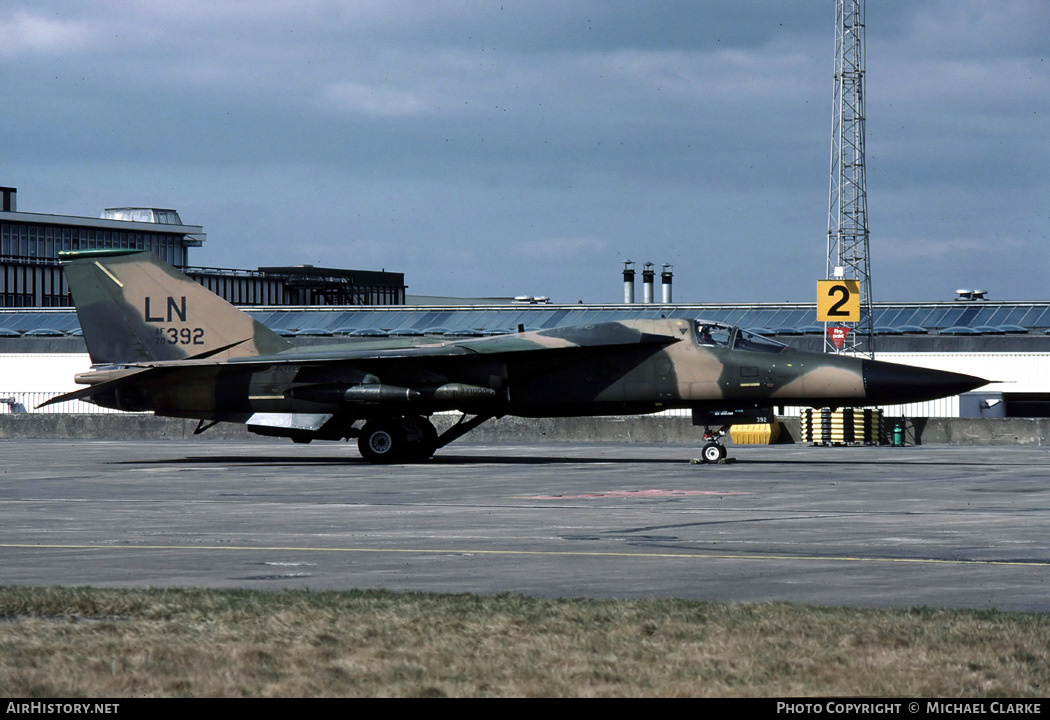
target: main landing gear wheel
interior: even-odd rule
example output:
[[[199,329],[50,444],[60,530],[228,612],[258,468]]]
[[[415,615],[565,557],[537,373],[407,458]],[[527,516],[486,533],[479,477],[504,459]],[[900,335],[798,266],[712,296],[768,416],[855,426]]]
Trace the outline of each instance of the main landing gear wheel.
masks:
[[[417,416],[376,420],[366,423],[358,437],[358,449],[364,459],[372,463],[423,462],[432,456],[438,445],[438,434],[432,423],[426,417]]]
[[[364,459],[373,463],[391,463],[400,460],[406,452],[407,440],[404,432],[396,421],[372,421],[365,425],[358,438],[358,449]]]
[[[725,459],[727,456],[727,449],[723,446],[714,442],[709,442],[703,447],[701,456],[704,462],[713,464]]]

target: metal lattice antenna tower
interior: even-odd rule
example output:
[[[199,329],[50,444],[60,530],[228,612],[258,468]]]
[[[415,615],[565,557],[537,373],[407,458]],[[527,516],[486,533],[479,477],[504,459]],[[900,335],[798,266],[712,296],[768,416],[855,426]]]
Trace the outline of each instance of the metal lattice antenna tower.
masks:
[[[865,52],[864,29],[865,24],[863,0],[836,0],[836,27],[833,126],[832,131],[829,203],[827,279],[858,280],[860,296],[860,320],[855,323],[840,323],[853,328],[839,352],[873,356],[874,343],[865,166],[865,118],[863,96],[864,56]],[[830,338],[825,335],[825,351],[836,352]]]

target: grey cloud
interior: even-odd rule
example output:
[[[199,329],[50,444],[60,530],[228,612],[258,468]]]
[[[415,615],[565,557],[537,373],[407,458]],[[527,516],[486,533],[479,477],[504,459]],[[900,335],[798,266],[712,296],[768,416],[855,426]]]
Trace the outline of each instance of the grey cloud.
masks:
[[[180,205],[189,221],[204,224],[211,238],[193,261],[217,266],[304,262],[404,269],[414,289],[435,294],[546,294],[558,299],[616,300],[618,261],[674,262],[678,298],[685,300],[811,299],[813,282],[823,271],[831,116],[832,9],[829,3],[740,1],[432,2],[95,2],[87,4],[15,0],[0,6],[0,68],[6,82],[4,184],[20,186],[22,209],[94,215],[104,206],[145,202]],[[1043,51],[1050,10],[1042,0],[908,2],[885,0],[868,7],[868,178],[877,292],[889,298],[922,291],[931,274],[950,286],[974,259],[972,249],[933,267],[917,263],[887,238],[929,238],[935,248],[994,239],[1001,230],[1021,244],[999,243],[997,273],[1031,263],[1031,246],[1046,233],[1047,150],[1042,138],[1050,86]],[[592,266],[555,270],[558,251],[591,257]],[[1024,294],[1043,292],[1027,268],[1012,285]]]

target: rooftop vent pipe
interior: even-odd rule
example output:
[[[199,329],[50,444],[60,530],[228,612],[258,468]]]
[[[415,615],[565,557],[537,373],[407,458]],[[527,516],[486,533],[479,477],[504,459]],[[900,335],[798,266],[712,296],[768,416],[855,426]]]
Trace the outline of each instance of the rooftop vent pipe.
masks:
[[[624,282],[624,304],[633,304],[635,301],[635,273],[634,264],[631,260],[624,262],[623,278]]]
[[[672,297],[673,266],[669,264],[664,264],[662,267],[661,277],[662,283],[662,303],[669,304],[673,302]]]

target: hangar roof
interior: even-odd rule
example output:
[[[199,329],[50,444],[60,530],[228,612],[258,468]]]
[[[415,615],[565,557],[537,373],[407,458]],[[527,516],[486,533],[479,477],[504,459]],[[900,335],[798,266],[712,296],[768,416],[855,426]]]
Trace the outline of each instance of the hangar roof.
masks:
[[[467,331],[514,331],[520,324],[533,329],[619,320],[667,317],[694,318],[701,317],[777,335],[823,334],[823,325],[815,323],[815,306],[811,303],[773,304],[654,304],[574,305],[530,304],[452,306],[259,307],[245,308],[248,313],[272,329],[294,332],[310,328],[312,334],[349,334],[355,331],[389,332],[414,330],[432,333]],[[874,324],[879,335],[960,335],[1046,334],[1050,329],[1050,301],[1012,302],[956,301],[935,303],[875,303]],[[66,308],[0,309],[0,327],[22,332],[48,328],[75,335],[80,329],[74,310]]]

